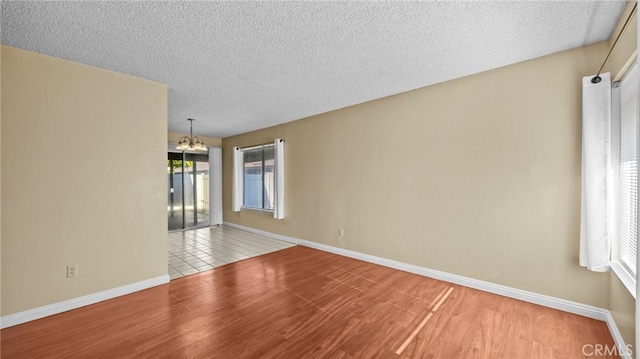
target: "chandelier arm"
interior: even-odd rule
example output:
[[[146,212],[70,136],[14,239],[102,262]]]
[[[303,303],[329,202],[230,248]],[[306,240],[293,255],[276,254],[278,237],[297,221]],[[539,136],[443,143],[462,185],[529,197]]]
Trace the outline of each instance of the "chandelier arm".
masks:
[[[206,151],[207,148],[204,142],[198,137],[193,135],[193,123],[194,119],[187,119],[190,123],[190,129],[189,136],[183,136],[180,140],[178,146],[179,149],[188,150],[186,149],[197,151]]]

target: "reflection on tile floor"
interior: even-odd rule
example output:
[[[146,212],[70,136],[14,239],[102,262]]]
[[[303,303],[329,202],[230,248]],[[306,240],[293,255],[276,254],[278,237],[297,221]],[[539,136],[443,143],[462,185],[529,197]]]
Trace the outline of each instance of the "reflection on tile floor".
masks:
[[[168,253],[169,274],[172,279],[208,270],[226,264],[294,246],[294,244],[266,237],[237,229],[224,226],[209,227],[169,233]]]

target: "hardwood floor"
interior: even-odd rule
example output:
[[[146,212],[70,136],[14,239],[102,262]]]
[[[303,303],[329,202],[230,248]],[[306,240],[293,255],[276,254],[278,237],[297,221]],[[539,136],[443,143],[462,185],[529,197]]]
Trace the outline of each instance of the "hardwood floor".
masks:
[[[168,284],[6,329],[1,331],[1,358],[363,358],[582,358],[585,344],[587,353],[592,352],[595,344],[614,346],[605,323],[575,315],[303,247],[291,248],[219,267],[212,270],[177,279]]]

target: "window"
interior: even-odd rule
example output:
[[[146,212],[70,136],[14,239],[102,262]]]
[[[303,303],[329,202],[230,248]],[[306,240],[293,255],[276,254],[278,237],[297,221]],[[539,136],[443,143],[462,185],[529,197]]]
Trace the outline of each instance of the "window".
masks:
[[[633,65],[622,80],[614,84],[611,94],[611,105],[610,128],[606,137],[607,143],[605,147],[610,149],[605,157],[610,158],[606,176],[607,207],[606,220],[608,229],[606,237],[610,239],[610,251],[609,266],[633,296],[636,297],[636,270],[638,187],[637,138],[640,86],[637,65]],[[592,153],[600,154],[596,150]]]
[[[636,275],[637,220],[637,204],[638,200],[637,189],[637,136],[639,81],[637,65],[634,65],[619,84],[619,103],[613,105],[619,107],[619,122],[612,125],[612,142],[614,146],[613,160],[615,189],[614,189],[617,214],[614,224],[617,228],[613,245],[613,261],[619,263],[634,279]],[[619,146],[619,152],[615,147]]]
[[[233,147],[233,171],[231,208],[233,212],[241,212],[243,208],[255,209],[272,212],[274,219],[285,219],[285,179],[284,140],[277,138],[272,144],[268,144],[244,148]]]
[[[274,162],[275,156],[274,145],[270,144],[254,148],[243,150],[243,207],[258,209],[270,210],[274,210]]]
[[[636,297],[637,272],[636,268],[638,198],[638,140],[637,136],[639,108],[640,82],[637,65],[633,65],[626,73],[622,80],[611,85],[609,73],[601,74],[601,81],[593,81],[594,76],[585,76],[582,80],[582,169],[581,192],[580,247],[579,264],[589,270],[601,272],[611,268],[631,294]]]

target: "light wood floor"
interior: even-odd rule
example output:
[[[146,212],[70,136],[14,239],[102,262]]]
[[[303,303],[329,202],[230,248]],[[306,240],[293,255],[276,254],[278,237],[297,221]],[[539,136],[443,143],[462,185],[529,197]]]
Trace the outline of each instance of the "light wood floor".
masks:
[[[219,267],[212,270],[177,279],[168,284],[36,321],[5,329],[0,332],[2,359],[19,358],[456,358],[583,358],[582,345],[614,345],[605,323],[598,321],[359,261],[303,247],[291,248]]]

